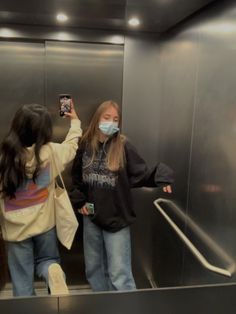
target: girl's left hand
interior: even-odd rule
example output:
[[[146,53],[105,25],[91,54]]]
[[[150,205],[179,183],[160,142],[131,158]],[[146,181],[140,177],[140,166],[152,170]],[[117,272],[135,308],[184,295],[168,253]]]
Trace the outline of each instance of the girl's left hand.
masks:
[[[167,185],[169,186],[164,186],[163,188],[163,192],[168,193],[172,193],[172,190],[171,185]]]

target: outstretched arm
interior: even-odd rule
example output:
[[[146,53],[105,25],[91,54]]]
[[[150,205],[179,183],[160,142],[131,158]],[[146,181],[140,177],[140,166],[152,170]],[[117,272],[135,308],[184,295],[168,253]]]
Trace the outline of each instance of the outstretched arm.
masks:
[[[134,146],[127,141],[125,145],[125,150],[126,162],[127,172],[129,179],[131,187],[162,187],[164,192],[170,193],[172,192],[171,185],[174,181],[173,176],[173,170],[163,163],[158,163],[154,168],[150,169],[147,167],[146,163],[143,159],[138,153]]]

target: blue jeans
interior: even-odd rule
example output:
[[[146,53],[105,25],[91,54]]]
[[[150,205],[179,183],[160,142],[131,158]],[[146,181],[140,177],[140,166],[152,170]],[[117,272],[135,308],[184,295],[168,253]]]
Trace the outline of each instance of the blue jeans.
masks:
[[[90,284],[93,291],[125,290],[132,290],[136,289],[131,266],[131,251],[130,228],[126,227],[114,233],[108,232],[100,228],[90,221],[90,218],[84,216],[83,220],[84,224],[84,249],[85,263],[86,277]]]
[[[19,242],[7,242],[8,260],[8,264],[12,281],[13,287],[13,296],[28,296],[35,295],[34,286],[34,271],[40,277],[44,279],[48,283],[48,267],[53,263],[59,263],[60,259],[57,243],[56,229],[54,228],[44,233]]]

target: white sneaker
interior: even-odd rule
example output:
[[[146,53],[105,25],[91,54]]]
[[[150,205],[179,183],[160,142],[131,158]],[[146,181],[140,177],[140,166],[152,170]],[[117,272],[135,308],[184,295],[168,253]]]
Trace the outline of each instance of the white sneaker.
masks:
[[[50,265],[48,269],[48,283],[51,295],[62,295],[69,294],[68,288],[66,284],[64,274],[62,269],[60,265],[56,263],[54,263]]]

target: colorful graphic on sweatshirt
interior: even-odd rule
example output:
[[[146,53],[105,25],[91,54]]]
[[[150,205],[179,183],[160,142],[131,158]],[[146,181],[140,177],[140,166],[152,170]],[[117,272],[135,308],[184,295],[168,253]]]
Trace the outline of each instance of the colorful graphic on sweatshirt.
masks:
[[[5,200],[5,210],[6,212],[13,211],[34,206],[42,203],[45,202],[48,197],[48,186],[50,182],[50,166],[48,163],[47,165],[44,169],[43,167],[34,183],[32,179],[28,179],[22,187],[18,188],[15,194],[15,199]]]

